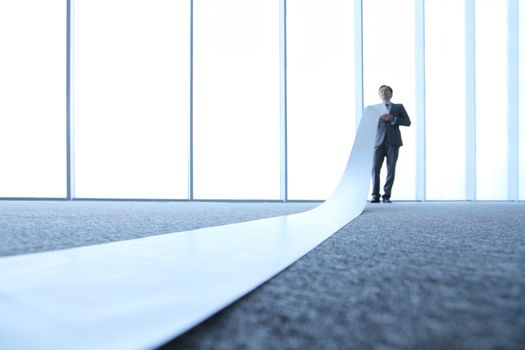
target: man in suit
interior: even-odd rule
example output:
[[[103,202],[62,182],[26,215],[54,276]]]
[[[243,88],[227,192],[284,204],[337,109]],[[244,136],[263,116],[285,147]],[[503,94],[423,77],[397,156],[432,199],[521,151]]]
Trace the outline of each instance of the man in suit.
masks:
[[[373,189],[371,203],[379,203],[381,197],[380,190],[380,173],[385,157],[387,161],[387,175],[382,198],[384,203],[391,203],[390,198],[395,176],[396,165],[400,147],[403,145],[399,125],[408,126],[412,125],[410,119],[403,105],[390,102],[393,94],[392,87],[383,84],[379,89],[379,95],[385,106],[385,113],[380,117],[377,130],[372,174],[373,182]]]

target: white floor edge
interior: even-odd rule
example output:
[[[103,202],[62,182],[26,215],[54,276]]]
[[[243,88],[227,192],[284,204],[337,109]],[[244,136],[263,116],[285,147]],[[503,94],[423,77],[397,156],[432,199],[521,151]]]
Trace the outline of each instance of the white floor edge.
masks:
[[[369,187],[376,128],[382,105],[368,106],[361,121],[345,171],[335,192],[328,200],[318,207],[303,213],[209,228],[71,249],[0,258],[0,331],[0,349],[149,349],[160,345],[191,328],[268,280],[307,253],[361,213],[366,203]]]

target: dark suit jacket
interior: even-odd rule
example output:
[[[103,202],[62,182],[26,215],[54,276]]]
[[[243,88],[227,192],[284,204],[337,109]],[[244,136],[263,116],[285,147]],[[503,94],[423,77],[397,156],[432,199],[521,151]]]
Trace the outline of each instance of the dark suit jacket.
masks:
[[[385,140],[385,143],[390,145],[397,146],[403,146],[401,135],[399,128],[400,125],[407,126],[411,126],[411,121],[403,105],[404,104],[399,104],[391,103],[390,114],[394,116],[394,119],[389,122],[386,122],[381,119],[379,120],[376,138],[375,146],[380,146]]]

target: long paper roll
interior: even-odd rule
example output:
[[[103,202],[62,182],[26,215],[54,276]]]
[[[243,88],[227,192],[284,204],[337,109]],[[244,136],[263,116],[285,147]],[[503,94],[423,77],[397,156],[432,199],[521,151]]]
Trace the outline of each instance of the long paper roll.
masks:
[[[379,115],[383,112],[380,105],[367,107],[360,123],[344,174],[333,195],[317,208],[301,213],[247,222],[85,247],[1,258],[0,261],[0,349],[87,349],[148,349],[161,345],[204,320],[263,283],[304,255],[361,213],[366,203],[370,179],[375,136]]]

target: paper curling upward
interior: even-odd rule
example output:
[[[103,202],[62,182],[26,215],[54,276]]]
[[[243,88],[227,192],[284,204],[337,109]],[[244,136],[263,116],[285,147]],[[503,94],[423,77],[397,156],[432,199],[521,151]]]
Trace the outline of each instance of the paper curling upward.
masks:
[[[375,136],[379,115],[383,112],[380,105],[366,107],[343,176],[332,196],[320,206],[306,212],[260,220],[70,249],[0,258],[0,349],[77,349],[148,349],[156,347],[183,333],[260,285],[304,255],[361,213],[366,203],[369,187]]]

